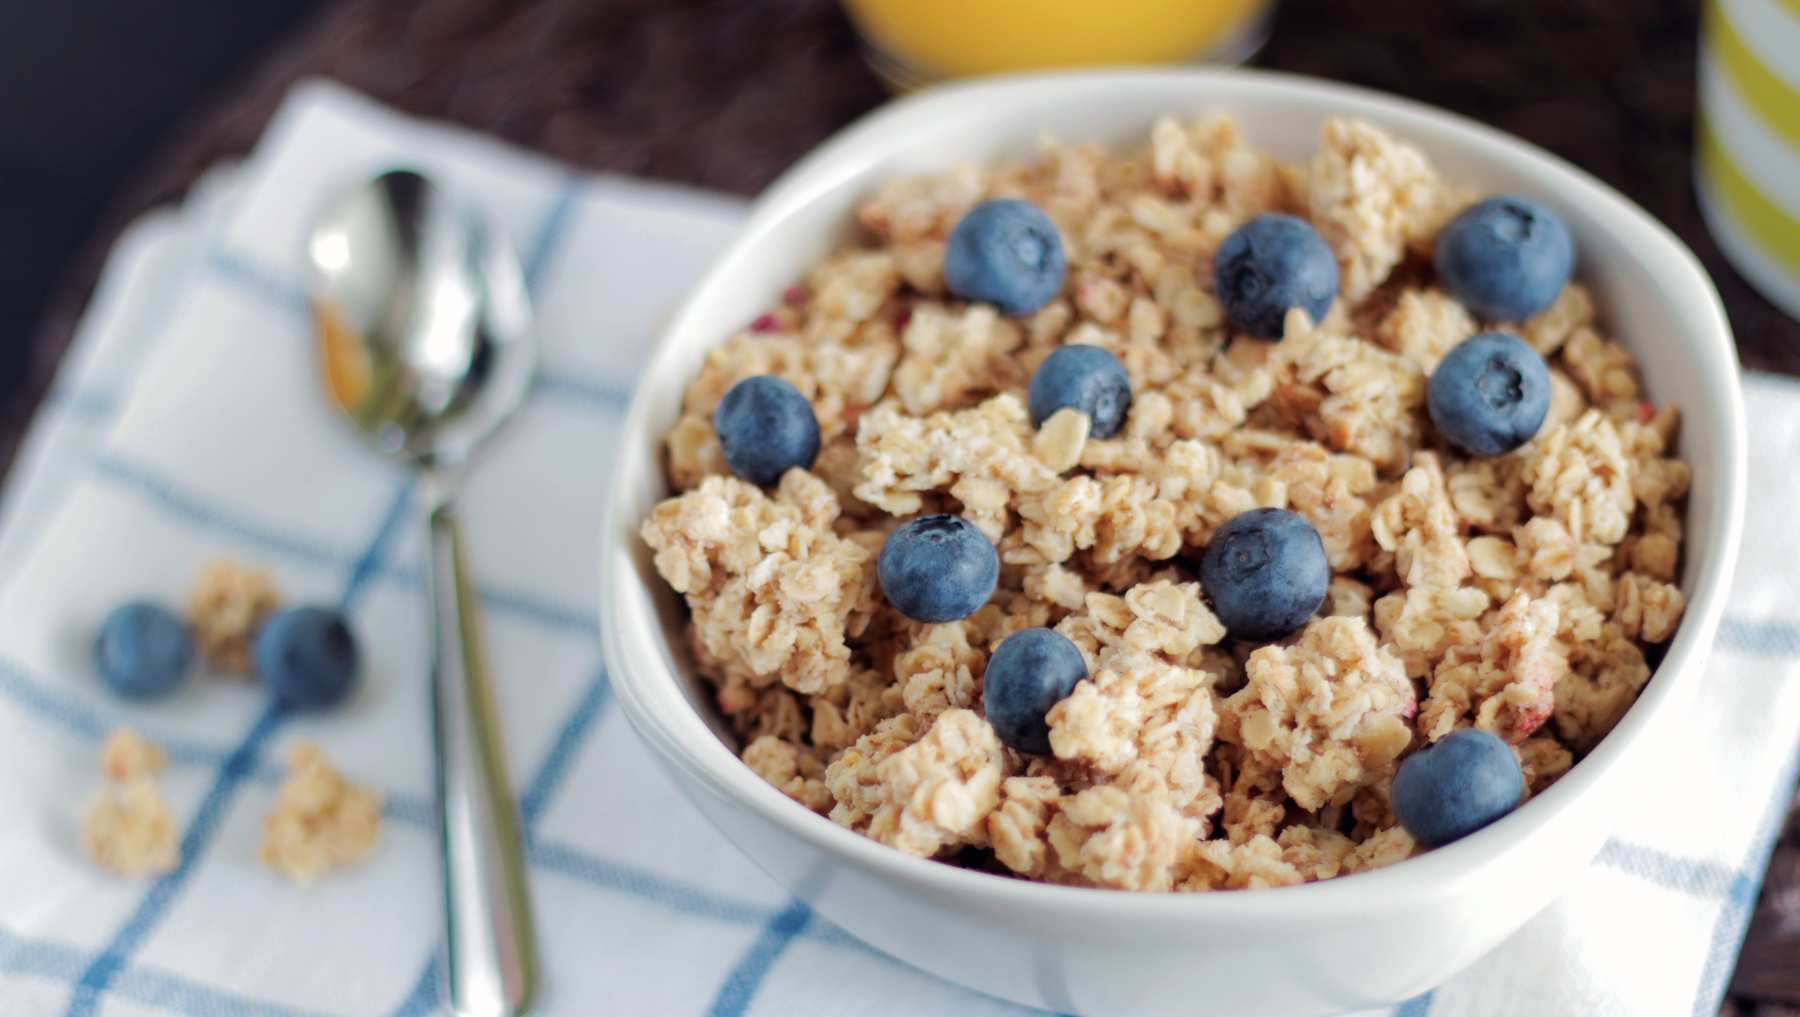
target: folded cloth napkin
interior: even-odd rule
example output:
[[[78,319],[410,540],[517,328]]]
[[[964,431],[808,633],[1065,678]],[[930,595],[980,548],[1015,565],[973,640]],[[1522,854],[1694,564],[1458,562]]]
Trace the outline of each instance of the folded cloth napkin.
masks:
[[[396,161],[421,165],[487,209],[520,246],[537,302],[544,368],[526,410],[470,479],[466,523],[523,811],[545,963],[544,1014],[967,1014],[1024,1012],[888,960],[815,917],[734,852],[664,781],[610,701],[594,624],[593,548],[618,418],[656,321],[735,228],[742,207],[728,198],[576,173],[454,130],[411,122],[329,84],[299,88],[246,165],[213,174],[181,210],[148,217],[124,236],[7,490],[0,543],[0,1012],[9,1015],[419,1015],[437,1010],[438,918],[429,790],[424,614],[407,484],[334,421],[316,387],[300,242],[306,220],[331,188]],[[1661,801],[1611,840],[1579,886],[1484,961],[1394,1013],[1439,1015],[1712,1013],[1730,969],[1795,770],[1800,608],[1786,555],[1786,513],[1800,498],[1800,385],[1755,377],[1748,381],[1755,494],[1729,617]],[[361,636],[367,680],[347,707],[324,716],[277,718],[252,686],[196,679],[167,701],[135,706],[109,698],[94,675],[89,646],[97,619],[128,597],[179,603],[200,564],[222,555],[269,566],[290,600],[341,603]],[[383,843],[365,864],[298,887],[260,866],[256,853],[289,747],[314,739],[348,776],[385,794]],[[95,786],[99,738],[124,723],[169,747],[162,785],[182,832],[180,867],[150,882],[101,873],[79,851],[79,809]]]

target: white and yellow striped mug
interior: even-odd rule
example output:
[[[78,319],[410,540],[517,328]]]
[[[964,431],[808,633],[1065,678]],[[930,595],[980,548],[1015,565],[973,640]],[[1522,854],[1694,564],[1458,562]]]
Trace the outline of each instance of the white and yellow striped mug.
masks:
[[[1695,174],[1702,211],[1715,238],[1741,275],[1791,316],[1800,319],[1800,0],[1708,0],[1701,48]]]

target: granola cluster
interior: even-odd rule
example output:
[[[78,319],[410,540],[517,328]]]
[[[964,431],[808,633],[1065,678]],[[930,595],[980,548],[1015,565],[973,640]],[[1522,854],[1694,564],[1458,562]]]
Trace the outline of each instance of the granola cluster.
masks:
[[[256,631],[280,606],[282,596],[269,571],[227,558],[209,562],[197,576],[189,596],[187,616],[200,657],[211,667],[222,674],[248,679],[253,676],[252,648]]]
[[[105,784],[90,801],[82,822],[81,839],[84,852],[98,866],[125,876],[140,877],[160,875],[174,870],[180,861],[180,831],[155,779],[167,764],[163,749],[127,728],[112,731],[102,745],[100,767]]]
[[[1418,850],[1387,804],[1392,776],[1405,755],[1467,725],[1489,730],[1514,746],[1533,794],[1567,771],[1629,708],[1683,612],[1678,573],[1688,467],[1674,456],[1677,414],[1646,402],[1629,352],[1603,335],[1593,294],[1574,282],[1539,316],[1510,328],[1549,359],[1552,409],[1536,439],[1499,459],[1470,459],[1441,440],[1425,412],[1427,380],[1446,352],[1485,326],[1434,284],[1428,258],[1439,227],[1476,196],[1440,176],[1422,152],[1361,121],[1330,121],[1309,164],[1289,164],[1250,147],[1229,117],[1158,121],[1145,147],[1124,153],[1048,142],[1034,160],[895,180],[867,198],[856,214],[863,233],[706,358],[666,444],[673,495],[641,527],[659,572],[688,601],[692,654],[756,772],[810,810],[911,854],[1063,884],[1180,892],[1287,885],[1390,865]],[[1334,575],[1321,616],[1276,645],[1232,642],[1194,582],[1193,557],[1222,523],[1265,505],[1301,513],[1320,531]],[[1338,258],[1343,291],[1322,322],[1292,311],[1277,342],[1233,333],[1212,290],[1212,253],[1237,225],[1272,210],[1309,218]],[[950,297],[942,280],[946,236],[968,208],[995,196],[1027,198],[1056,222],[1070,266],[1062,296],[1023,319]],[[901,521],[927,511],[962,514],[997,544],[1003,568],[993,599],[968,619],[933,625],[909,620],[884,603],[873,574],[882,541]],[[824,444],[816,462],[765,491],[728,475],[710,417],[730,385],[755,374],[778,374],[811,400]],[[1012,632],[1042,625],[1066,635],[1085,656],[1090,676],[1048,713],[1051,755],[1025,756],[1002,744],[981,713],[987,657]],[[1034,428],[1024,401],[1031,373],[1061,344],[1103,346],[1126,366],[1135,396],[1124,428],[1096,440],[1084,415],[1066,409]]]
[[[357,864],[373,850],[379,840],[382,798],[378,793],[349,782],[331,765],[315,743],[302,742],[290,752],[289,775],[279,790],[276,808],[264,819],[264,836],[259,855],[264,864],[295,882],[308,883],[334,868]]]

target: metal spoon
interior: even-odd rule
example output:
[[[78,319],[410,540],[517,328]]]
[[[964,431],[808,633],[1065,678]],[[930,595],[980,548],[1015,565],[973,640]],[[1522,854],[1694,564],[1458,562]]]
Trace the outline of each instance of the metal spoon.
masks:
[[[530,307],[517,258],[501,238],[490,235],[480,219],[414,171],[392,170],[345,192],[323,213],[307,240],[327,395],[374,447],[417,471],[428,525],[426,584],[431,610],[433,727],[447,953],[445,969],[450,1010],[461,1017],[515,1017],[528,1009],[536,986],[537,966],[517,809],[506,773],[473,588],[462,558],[452,500],[472,451],[518,409],[529,386],[537,353],[528,333]]]

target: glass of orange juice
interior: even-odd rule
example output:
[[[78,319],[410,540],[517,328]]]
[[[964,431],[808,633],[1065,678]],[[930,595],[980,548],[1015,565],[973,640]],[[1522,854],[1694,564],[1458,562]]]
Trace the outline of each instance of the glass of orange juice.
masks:
[[[865,41],[873,67],[895,87],[905,89],[947,78],[1051,67],[1188,62],[1238,62],[1250,55],[1261,44],[1271,0],[843,0],[844,6]]]

